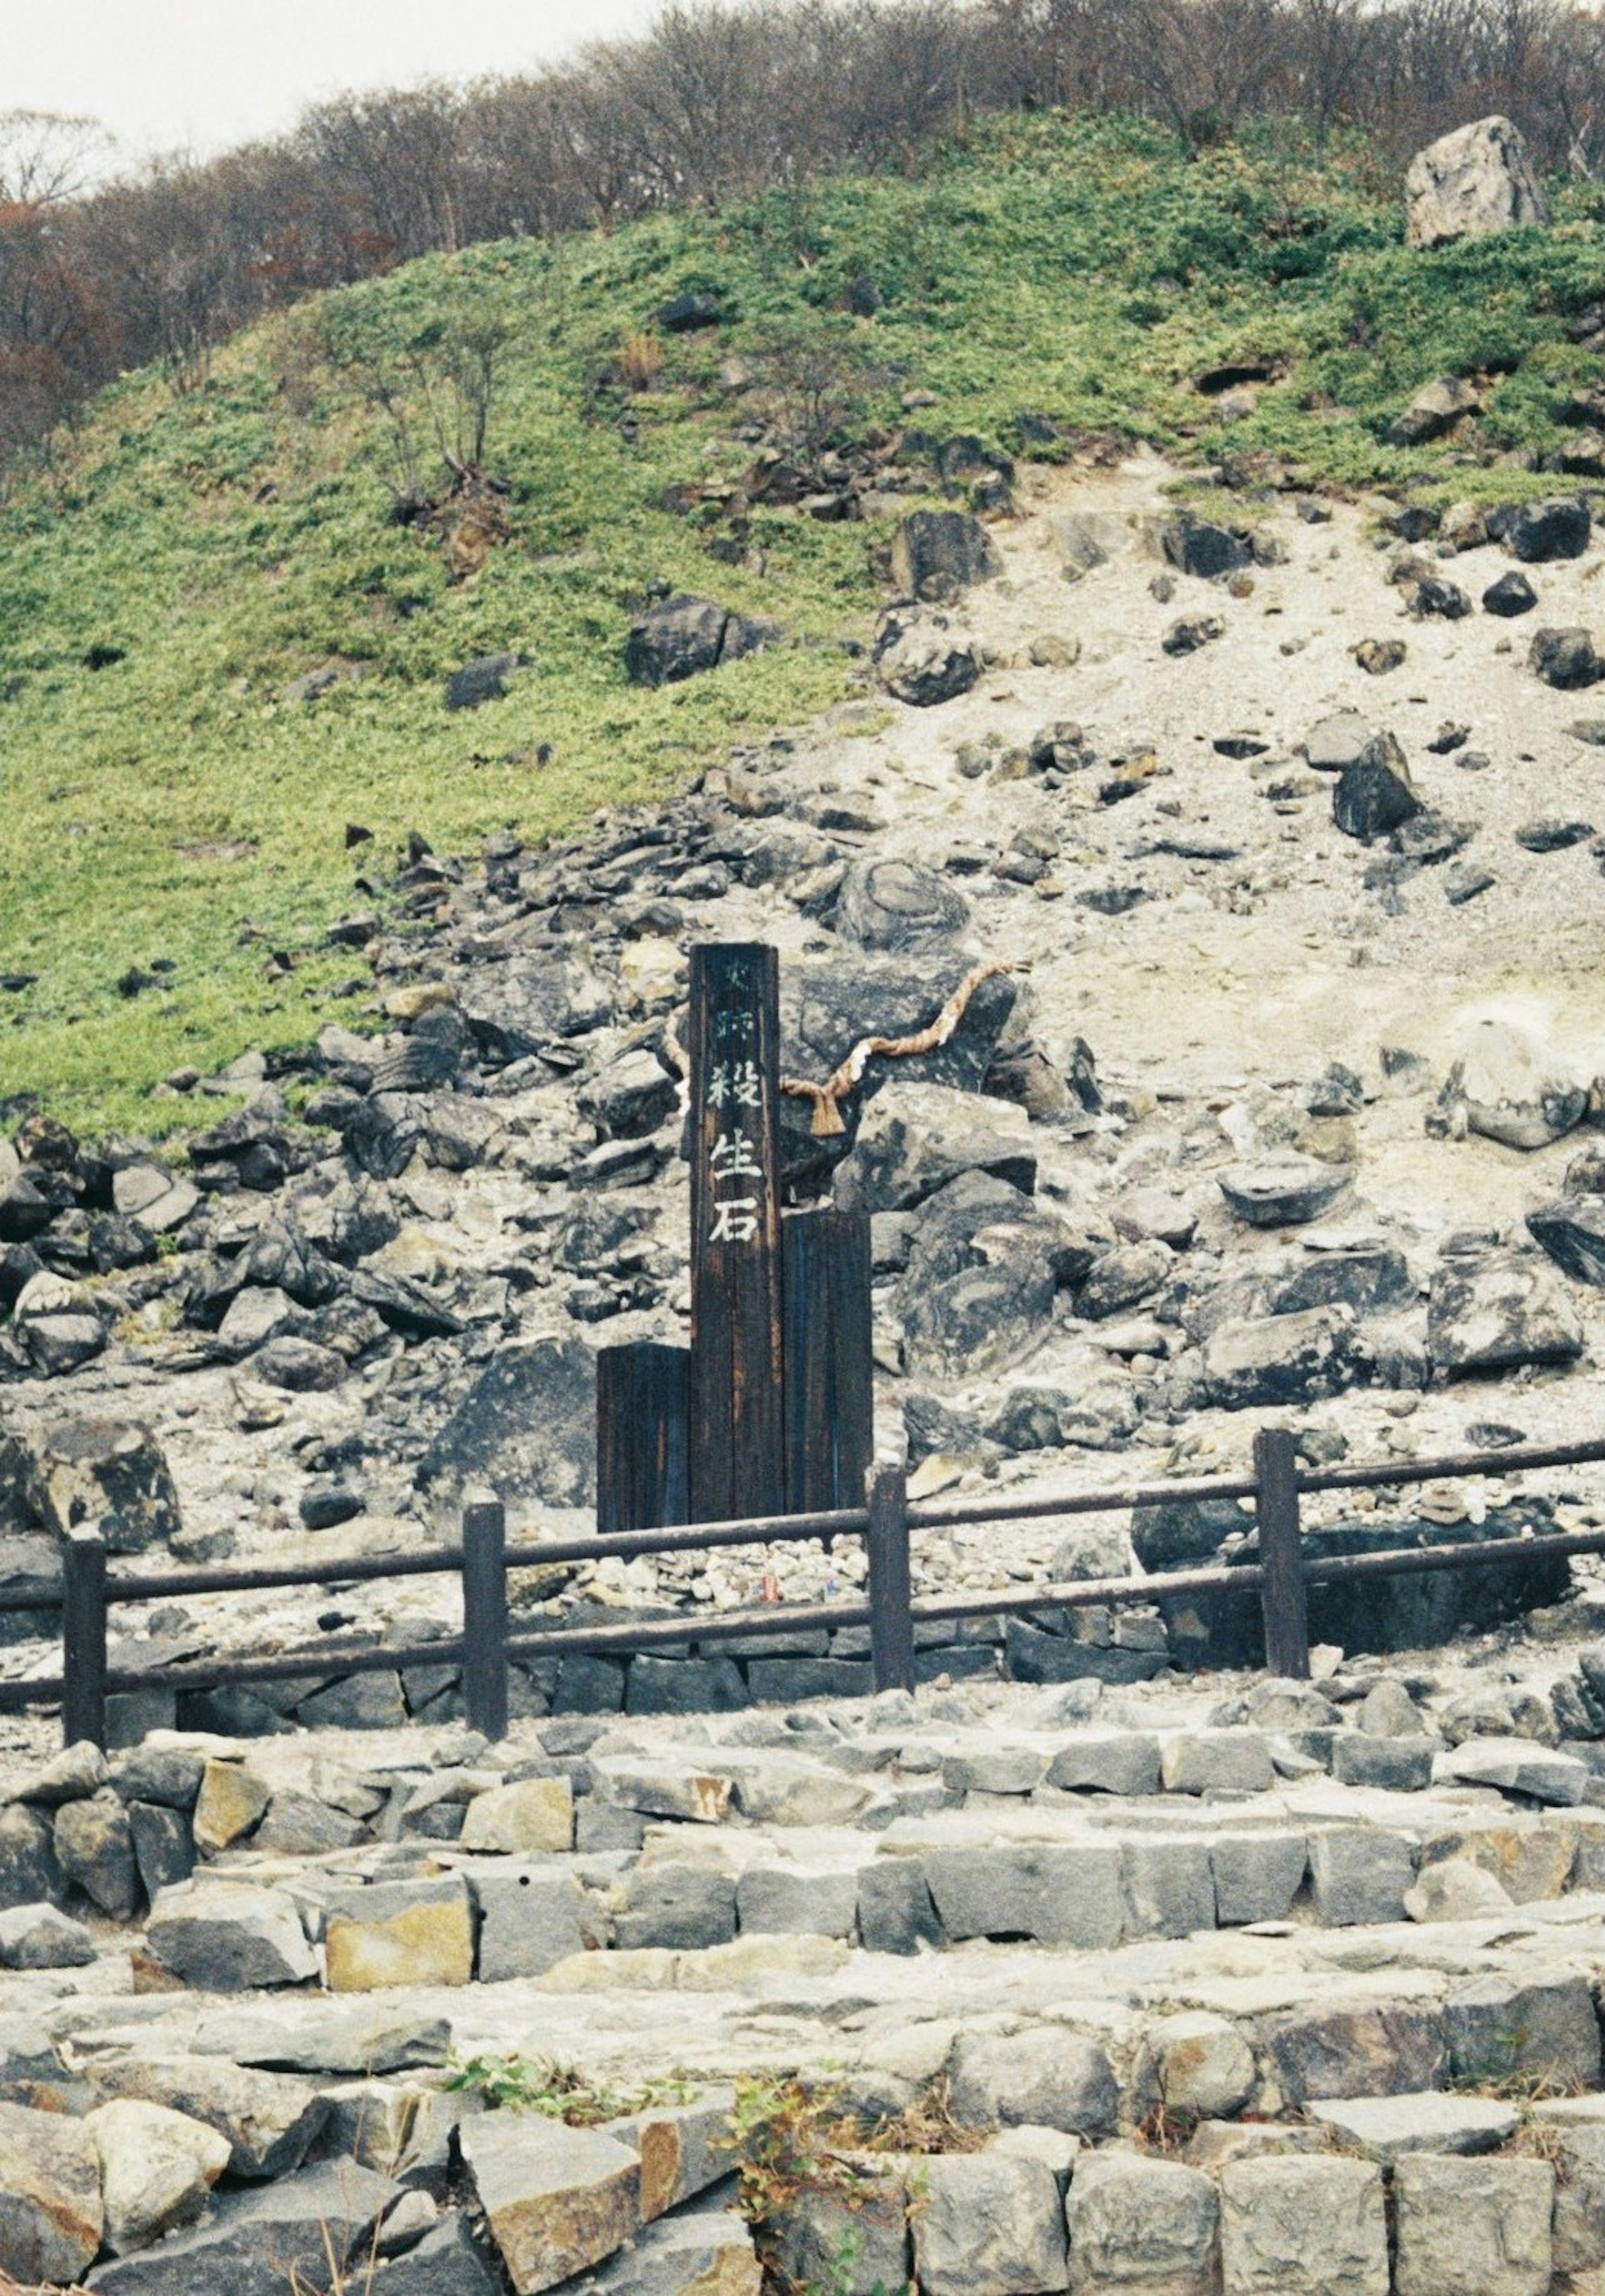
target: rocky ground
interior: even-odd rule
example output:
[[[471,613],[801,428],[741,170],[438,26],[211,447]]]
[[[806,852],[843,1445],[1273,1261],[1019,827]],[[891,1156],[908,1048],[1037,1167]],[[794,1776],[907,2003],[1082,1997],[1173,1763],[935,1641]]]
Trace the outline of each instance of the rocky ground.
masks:
[[[34,1118],[6,1152],[0,1267],[13,1579],[50,1568],[49,1532],[66,1418],[136,1423],[163,1456],[121,1476],[156,1495],[119,1536],[195,1558],[379,1549],[426,1536],[473,1474],[505,1484],[515,1523],[572,1528],[591,1496],[591,1346],[685,1331],[685,1178],[670,1037],[692,939],[764,937],[782,950],[789,1070],[822,1079],[860,1032],[920,1027],[975,959],[1003,963],[943,1053],[872,1067],[845,1141],[814,1142],[806,1102],[788,1103],[793,1195],[868,1202],[876,1218],[881,1398],[889,1440],[907,1439],[917,1492],[1104,1480],[1242,1464],[1258,1419],[1289,1406],[1314,1458],[1383,1456],[1589,1433],[1601,1272],[1598,1103],[1599,721],[1532,667],[1534,627],[1583,636],[1601,560],[1577,502],[1497,543],[1469,512],[1408,544],[1396,505],[1245,497],[1230,529],[1174,517],[1159,464],[1025,474],[1023,516],[984,532],[964,516],[911,521],[899,549],[904,579],[948,600],[891,615],[863,699],[827,726],[745,750],[687,797],[544,855],[502,837],[466,862],[416,851],[379,905],[340,929],[372,972],[380,1037],[326,1031],[315,1050],[211,1080],[246,1103],[167,1159],[134,1142],[78,1144]],[[809,1552],[609,1567],[555,1591],[563,1603],[746,1600],[771,1569],[788,1596],[852,1577],[855,1558]],[[982,1585],[1047,1559],[1049,1536],[989,1531],[921,1543],[921,1586]],[[157,1640],[189,1654],[232,1634],[259,1650],[306,1631],[307,1605],[263,1600],[163,1615]],[[424,1587],[342,1599],[347,1619],[429,1619],[439,1595]],[[1532,1487],[1586,1525],[1599,1495],[1575,1476]],[[1472,603],[1516,574],[1538,597],[1517,619]],[[1428,1520],[1462,1520],[1484,1503],[1474,1488],[1427,1493]]]
[[[183,1158],[134,1141],[80,1144],[22,1106],[0,1171],[0,1509],[9,1591],[50,1595],[64,1529],[93,1515],[120,1555],[331,1557],[321,1589],[119,1611],[129,1657],[307,1650],[297,1683],[117,1702],[111,1771],[79,1752],[43,1774],[50,1717],[3,1726],[12,1801],[0,1816],[0,2184],[42,2197],[0,2266],[118,2290],[278,2288],[237,2263],[347,2213],[354,2251],[383,2217],[391,2296],[556,2285],[751,2291],[759,2265],[722,2209],[731,2079],[825,2074],[901,2148],[854,2208],[790,2193],[771,2262],[803,2286],[1011,2292],[1118,2285],[1137,2291],[1585,2291],[1605,2263],[1597,1986],[1605,1966],[1605,1683],[1597,1577],[1537,1565],[1317,1605],[1318,1688],[1198,1672],[1248,1660],[1243,1606],[1049,1614],[922,1635],[918,1696],[870,1702],[863,1635],[698,1650],[709,1609],[848,1588],[862,1573],[846,1544],[523,1575],[520,1618],[683,1611],[680,1650],[521,1670],[506,1745],[469,1740],[449,1666],[342,1678],[330,1636],[452,1631],[450,1582],[342,1585],[335,1561],[437,1537],[471,1481],[497,1485],[523,1537],[588,1520],[596,1344],[686,1330],[686,1194],[673,1036],[693,940],[764,938],[782,951],[787,1070],[821,1081],[860,1035],[918,1029],[977,963],[999,963],[939,1053],[875,1067],[839,1143],[788,1104],[789,1190],[873,1211],[880,1423],[923,1493],[997,1494],[997,1521],[917,1537],[918,1592],[1171,1565],[1243,1550],[1236,1505],[1156,1505],[1064,1530],[1008,1519],[1017,1497],[1245,1465],[1257,1425],[1296,1426],[1309,1460],[1402,1458],[1599,1433],[1605,1235],[1598,964],[1601,813],[1589,619],[1601,557],[1576,499],[1503,522],[1250,492],[1209,518],[1178,514],[1157,463],[1027,473],[1011,521],[911,520],[898,544],[904,603],[866,645],[863,697],[827,725],[752,746],[675,802],[542,854],[506,835],[464,861],[415,849],[343,927],[383,1030],[173,1086],[203,1122]],[[1601,1524],[1599,1470],[1312,1500],[1311,1531],[1350,1543]],[[639,2108],[604,2137],[440,2090],[440,2063],[514,2048],[616,2082],[692,2079],[655,2197]],[[8,1676],[51,1670],[54,1619],[9,1613]],[[219,2182],[215,2229],[149,2244]],[[158,2135],[176,2150],[168,2199],[144,2176]],[[670,606],[640,640],[671,646],[687,617]]]

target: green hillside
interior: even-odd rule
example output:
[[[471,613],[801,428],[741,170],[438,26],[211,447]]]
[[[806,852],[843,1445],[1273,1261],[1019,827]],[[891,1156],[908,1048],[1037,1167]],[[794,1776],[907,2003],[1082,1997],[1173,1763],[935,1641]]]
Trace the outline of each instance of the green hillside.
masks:
[[[31,1090],[70,1122],[159,1129],[184,1112],[149,1087],[181,1063],[209,1070],[245,1046],[302,1040],[334,1011],[353,957],[323,944],[329,922],[366,903],[352,886],[416,830],[446,853],[508,823],[536,837],[672,785],[744,733],[799,719],[852,690],[862,669],[839,641],[867,635],[888,528],[755,506],[745,542],[762,569],[709,554],[728,526],[719,501],[671,507],[673,489],[746,479],[769,425],[836,422],[842,439],[972,432],[1012,455],[1057,455],[1082,433],[1139,437],[1177,450],[1271,450],[1315,483],[1419,485],[1436,500],[1532,491],[1519,451],[1556,447],[1553,402],[1598,365],[1566,340],[1565,319],[1605,290],[1605,233],[1592,191],[1562,193],[1552,228],[1422,257],[1403,250],[1398,205],[1378,194],[1362,151],[1314,162],[1293,129],[1187,160],[1151,127],[1041,118],[994,120],[909,173],[774,194],[718,217],[674,217],[556,246],[516,241],[424,261],[239,337],[184,396],[147,373],[111,389],[45,477],[15,489],[0,515],[0,975],[38,978],[0,992],[0,1098]],[[440,344],[488,324],[500,337],[484,464],[506,482],[506,534],[465,572],[435,521],[400,524],[391,513],[395,427],[314,350],[343,346],[349,376],[440,370]],[[621,652],[634,606],[661,583],[780,621],[786,643],[684,685],[650,693],[626,682]],[[1497,373],[1475,463],[1459,447],[1387,447],[1381,433],[1420,383],[1447,369]],[[1221,428],[1188,383],[1203,367],[1250,355],[1288,362],[1247,419]],[[443,677],[470,657],[510,648],[528,657],[504,699],[473,713],[446,711]],[[648,315],[685,289],[718,295],[720,326],[654,336]],[[314,701],[284,700],[290,682],[328,662],[346,673]],[[372,829],[375,843],[347,852],[347,823]],[[425,479],[446,475],[424,436]]]

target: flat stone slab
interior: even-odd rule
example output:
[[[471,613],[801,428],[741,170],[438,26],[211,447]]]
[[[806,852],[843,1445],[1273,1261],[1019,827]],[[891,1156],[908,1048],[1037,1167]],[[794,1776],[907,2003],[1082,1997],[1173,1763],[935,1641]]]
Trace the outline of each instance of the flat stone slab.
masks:
[[[1420,2092],[1396,2096],[1333,2101],[1312,2100],[1305,2108],[1312,2119],[1338,2132],[1371,2157],[1388,2162],[1405,2153],[1473,2154],[1495,2150],[1515,2133],[1520,2117],[1513,2108],[1495,2099],[1433,2092]]]
[[[1586,1765],[1576,1758],[1519,1739],[1478,1738],[1435,1756],[1433,1766],[1434,1784],[1453,1783],[1492,1786],[1505,1793],[1552,1806],[1569,1807],[1581,1803],[1591,1775]]]

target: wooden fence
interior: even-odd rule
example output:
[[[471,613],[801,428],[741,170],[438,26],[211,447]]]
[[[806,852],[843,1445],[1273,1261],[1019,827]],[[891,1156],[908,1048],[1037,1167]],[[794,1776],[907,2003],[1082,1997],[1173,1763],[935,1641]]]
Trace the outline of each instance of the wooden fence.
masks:
[[[0,1611],[60,1611],[62,1652],[61,1676],[0,1684],[0,1713],[60,1704],[65,1741],[105,1743],[108,1696],[152,1690],[185,1692],[427,1666],[458,1665],[469,1724],[494,1741],[507,1728],[509,1664],[571,1655],[621,1654],[810,1630],[868,1627],[877,1688],[913,1688],[916,1628],[926,1623],[1230,1594],[1256,1594],[1263,1614],[1266,1669],[1276,1676],[1309,1677],[1308,1590],[1312,1586],[1521,1564],[1605,1552],[1605,1529],[1504,1539],[1403,1546],[1359,1556],[1306,1556],[1300,1527],[1305,1495],[1414,1485],[1449,1477],[1503,1478],[1516,1472],[1605,1463],[1605,1440],[1310,1470],[1300,1464],[1294,1431],[1265,1428],[1255,1437],[1253,1473],[1033,1497],[964,1499],[910,1505],[901,1467],[872,1469],[863,1506],[537,1543],[508,1544],[503,1505],[492,1497],[465,1506],[460,1546],[279,1566],[160,1571],[110,1569],[100,1533],[79,1529],[67,1541],[60,1599],[18,1593],[0,1597]],[[518,1634],[510,1630],[506,1585],[509,1569],[847,1537],[866,1542],[866,1601],[779,1604],[600,1627],[590,1624]],[[459,1636],[400,1646],[328,1639],[291,1653],[141,1669],[111,1667],[107,1648],[112,1604],[381,1580],[433,1574],[461,1577],[465,1629]],[[1021,1585],[959,1595],[912,1595],[911,1533],[978,1524],[1065,1520],[1147,1505],[1213,1500],[1253,1500],[1259,1562],[1135,1577]]]

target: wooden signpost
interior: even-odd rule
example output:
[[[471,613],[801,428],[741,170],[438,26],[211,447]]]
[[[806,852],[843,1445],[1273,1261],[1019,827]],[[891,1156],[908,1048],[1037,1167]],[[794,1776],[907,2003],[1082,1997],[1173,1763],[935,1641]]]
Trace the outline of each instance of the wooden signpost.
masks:
[[[645,1341],[602,1350],[598,1359],[597,1516],[603,1532],[862,1505],[872,1447],[869,1222],[867,1216],[819,1209],[781,1218],[778,955],[764,944],[712,944],[692,950],[688,1037],[691,1239],[691,1342],[689,1350]]]
[[[693,1519],[706,1521],[781,1513],[786,1508],[778,1116],[779,1085],[778,952],[761,944],[711,944],[692,950],[690,976],[691,1331],[690,1459]]]

